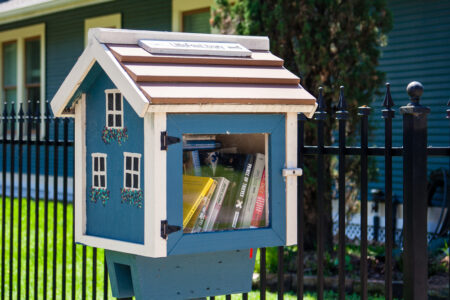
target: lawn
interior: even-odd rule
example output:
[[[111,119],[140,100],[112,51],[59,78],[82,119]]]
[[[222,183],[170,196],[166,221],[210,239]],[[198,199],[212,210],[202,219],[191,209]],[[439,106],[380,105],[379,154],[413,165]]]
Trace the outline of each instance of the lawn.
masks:
[[[63,233],[63,214],[65,208],[67,215],[67,246],[65,254],[66,262],[66,299],[71,299],[72,291],[72,245],[73,207],[70,203],[66,207],[60,202],[56,203],[57,216],[56,274],[53,274],[53,238],[55,227],[53,221],[54,205],[52,201],[48,203],[48,217],[45,218],[45,202],[41,199],[38,203],[39,218],[38,277],[38,298],[43,300],[44,284],[47,284],[47,299],[53,299],[53,276],[56,276],[56,299],[62,299]],[[18,290],[17,283],[19,250],[21,265],[20,271],[21,277],[21,299],[25,299],[26,287],[26,271],[27,203],[26,199],[22,199],[21,232],[21,249],[18,248],[18,221],[19,199],[14,199],[13,204],[14,219],[13,224],[13,265],[12,269],[13,281],[12,292],[13,299],[17,299]],[[5,206],[5,247],[0,249],[5,255],[5,299],[9,299],[10,293],[10,229],[10,223],[11,203],[10,199],[6,197]],[[30,255],[29,266],[30,274],[29,299],[37,299],[34,294],[35,254],[35,221],[36,201],[30,201]],[[86,299],[93,299],[93,249],[86,246]],[[76,244],[76,271],[75,284],[76,299],[82,299],[82,263],[83,247]],[[104,276],[103,250],[98,248],[96,268],[97,272],[96,285],[96,299],[103,299],[103,280]],[[44,250],[47,246],[47,277],[44,281],[43,269],[44,265]],[[337,294],[332,292],[325,292],[325,299],[337,299]],[[287,300],[298,299],[294,293],[286,293],[283,298]],[[249,295],[249,299],[259,299],[259,291],[252,291]],[[276,293],[267,292],[266,299],[271,300],[277,299]],[[316,293],[306,293],[304,299],[316,299]],[[359,299],[359,295],[347,295],[345,299]],[[232,295],[233,300],[242,299],[242,295]],[[108,287],[109,299],[113,299],[110,287]],[[45,219],[48,223],[48,230],[44,232]],[[225,296],[219,296],[214,299],[225,300]],[[0,209],[3,209],[3,200],[0,198]],[[47,235],[47,244],[43,243],[45,235]],[[381,297],[372,297],[369,299],[384,299]]]

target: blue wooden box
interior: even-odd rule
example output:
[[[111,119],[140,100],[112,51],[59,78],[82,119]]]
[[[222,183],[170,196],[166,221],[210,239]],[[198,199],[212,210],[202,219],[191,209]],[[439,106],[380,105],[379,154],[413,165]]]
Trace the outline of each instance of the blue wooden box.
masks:
[[[299,78],[283,68],[283,61],[270,53],[268,39],[264,37],[252,37],[188,34],[106,29],[90,30],[89,44],[52,100],[51,105],[56,117],[75,117],[75,241],[82,244],[107,249],[108,262],[115,295],[125,295],[131,292],[143,299],[160,295],[144,283],[152,276],[158,276],[155,270],[159,264],[176,265],[179,260],[186,261],[185,271],[195,267],[199,259],[204,261],[200,269],[213,278],[214,270],[207,270],[208,260],[212,265],[218,257],[230,258],[231,263],[222,270],[226,275],[231,266],[243,274],[251,274],[254,259],[248,259],[248,249],[295,244],[297,235],[297,176],[302,174],[297,167],[297,117],[300,112],[311,118],[316,108],[315,99],[301,87]],[[264,153],[265,186],[265,226],[254,228],[189,233],[182,231],[183,225],[183,140],[187,135],[220,136],[225,144],[239,143],[250,149]],[[198,286],[190,298],[242,290],[243,284],[231,283],[227,291],[201,293],[202,285]],[[194,276],[190,273],[179,271],[179,276]],[[151,281],[158,286],[165,282]],[[185,290],[180,297],[187,297]]]

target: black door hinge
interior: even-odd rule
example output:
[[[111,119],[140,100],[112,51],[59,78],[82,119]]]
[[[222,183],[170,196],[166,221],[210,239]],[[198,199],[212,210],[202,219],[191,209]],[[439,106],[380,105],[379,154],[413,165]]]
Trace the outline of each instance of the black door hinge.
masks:
[[[162,131],[161,134],[161,150],[167,150],[168,146],[172,144],[178,143],[180,142],[180,138],[176,137],[168,136],[167,131]]]
[[[180,226],[173,225],[169,225],[167,220],[162,220],[161,223],[161,236],[163,239],[167,239],[168,235],[174,232],[176,232],[182,229],[182,227]]]

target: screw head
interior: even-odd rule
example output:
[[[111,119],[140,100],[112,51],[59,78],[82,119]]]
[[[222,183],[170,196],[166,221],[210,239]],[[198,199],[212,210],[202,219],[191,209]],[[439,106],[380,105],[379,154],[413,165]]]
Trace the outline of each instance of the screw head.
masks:
[[[410,82],[407,87],[407,92],[410,97],[411,101],[418,104],[419,100],[423,93],[424,87],[423,89],[423,85],[420,82],[416,81],[412,81],[414,82]]]

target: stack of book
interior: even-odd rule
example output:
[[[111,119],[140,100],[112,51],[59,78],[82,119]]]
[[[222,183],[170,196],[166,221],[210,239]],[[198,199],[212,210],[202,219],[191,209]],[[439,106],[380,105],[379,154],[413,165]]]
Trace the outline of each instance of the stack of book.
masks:
[[[193,233],[220,230],[231,230],[236,229],[266,227],[266,222],[265,214],[266,196],[265,155],[260,153],[252,154],[246,154],[236,153],[238,149],[227,149],[221,148],[222,144],[211,138],[207,139],[184,140],[183,174],[183,231]]]

